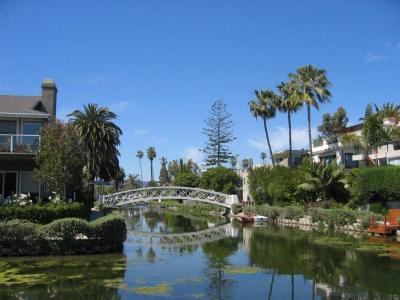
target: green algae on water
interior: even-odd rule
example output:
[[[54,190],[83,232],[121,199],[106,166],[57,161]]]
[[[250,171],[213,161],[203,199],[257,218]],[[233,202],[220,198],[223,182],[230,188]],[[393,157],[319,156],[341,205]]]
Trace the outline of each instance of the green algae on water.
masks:
[[[171,290],[172,290],[171,286],[167,283],[160,283],[160,284],[152,286],[145,286],[137,288],[133,288],[129,290],[131,290],[138,294],[149,295],[165,295],[170,294]]]
[[[224,269],[224,270],[226,274],[234,275],[237,274],[253,274],[257,273],[261,271],[261,269],[257,267],[238,266],[231,266]]]

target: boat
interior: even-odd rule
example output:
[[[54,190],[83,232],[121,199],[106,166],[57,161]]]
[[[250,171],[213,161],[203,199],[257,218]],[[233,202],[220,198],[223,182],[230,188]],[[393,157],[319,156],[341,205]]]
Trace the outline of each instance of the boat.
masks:
[[[254,223],[255,225],[259,225],[267,223],[269,219],[268,218],[268,217],[260,215],[255,215],[253,219],[254,219]]]
[[[254,221],[254,215],[252,214],[247,214],[245,215],[244,215],[240,217],[240,221],[243,223],[253,223]]]

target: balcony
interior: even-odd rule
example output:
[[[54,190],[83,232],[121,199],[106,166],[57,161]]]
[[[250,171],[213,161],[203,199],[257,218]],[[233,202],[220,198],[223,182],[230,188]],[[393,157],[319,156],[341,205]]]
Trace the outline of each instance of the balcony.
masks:
[[[0,134],[0,154],[36,154],[38,149],[40,139],[40,135],[29,135],[7,134]]]

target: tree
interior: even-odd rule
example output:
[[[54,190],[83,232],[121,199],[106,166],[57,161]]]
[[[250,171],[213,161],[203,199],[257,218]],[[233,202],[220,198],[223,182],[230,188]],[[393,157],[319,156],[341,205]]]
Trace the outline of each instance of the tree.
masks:
[[[69,122],[74,128],[78,135],[81,143],[84,147],[86,154],[86,167],[90,177],[89,179],[92,183],[96,177],[107,180],[113,178],[119,168],[118,158],[119,154],[117,147],[120,143],[120,135],[122,135],[122,131],[113,121],[117,117],[115,113],[111,112],[108,108],[100,107],[96,104],[84,105],[83,111],[76,110],[67,116],[70,117]],[[91,186],[92,197],[94,195],[94,186]]]
[[[198,187],[199,185],[199,178],[196,174],[188,172],[179,172],[175,177],[173,181],[174,186],[189,187]]]
[[[124,182],[126,175],[124,169],[119,167],[114,178],[115,191],[118,192],[120,183],[121,184],[124,184]]]
[[[153,165],[153,161],[156,156],[156,151],[154,147],[149,147],[147,150],[147,157],[150,161],[151,171],[151,181],[154,181],[154,176]]]
[[[265,163],[265,159],[266,161],[267,156],[265,152],[261,152],[260,157],[263,163],[264,165]]]
[[[250,158],[244,158],[241,162],[241,163],[243,170],[249,170],[247,169],[252,168],[253,164],[253,160]]]
[[[336,112],[332,115],[329,113],[325,113],[322,118],[322,124],[318,127],[318,131],[321,133],[324,138],[327,138],[337,134],[342,129],[346,128],[348,121],[347,113],[345,109],[343,107],[339,107]]]
[[[179,161],[177,160],[172,160],[168,165],[168,171],[170,175],[174,177],[178,175],[179,173],[184,172],[188,172],[192,173],[197,174],[197,173],[199,169],[198,165],[191,159],[185,162],[183,159],[179,159]]]
[[[35,176],[39,182],[46,183],[48,189],[56,192],[61,195],[61,199],[66,200],[68,190],[76,191],[80,189],[82,184],[83,169],[85,165],[85,157],[81,155],[83,148],[78,136],[71,125],[66,125],[58,121],[56,121],[46,125],[42,130],[39,149],[35,159],[36,161]]]
[[[383,119],[386,118],[393,118],[394,120],[394,124],[392,125],[398,125],[400,112],[400,105],[388,102],[386,103],[384,103],[380,106],[375,105],[375,109],[377,113],[381,115]]]
[[[230,164],[233,170],[234,169],[235,169],[237,165],[237,156],[232,156],[230,160]]]
[[[329,205],[332,200],[337,199],[343,199],[346,193],[344,187],[344,182],[343,180],[344,176],[343,172],[335,163],[327,164],[323,162],[313,163],[309,160],[304,160],[301,167],[304,174],[304,178],[305,182],[299,185],[298,188],[302,191],[312,194],[315,198],[315,200],[319,202],[324,206]],[[342,195],[342,197],[337,197],[338,193]]]
[[[210,115],[206,123],[206,128],[203,129],[203,132],[206,136],[206,147],[202,150],[206,155],[205,162],[206,166],[220,166],[225,163],[227,163],[232,156],[232,154],[229,149],[228,144],[236,139],[233,134],[233,128],[234,124],[231,118],[231,114],[227,112],[225,103],[221,100],[216,100],[211,108]]]
[[[162,185],[166,185],[170,183],[170,177],[168,172],[167,165],[168,163],[166,158],[164,157],[162,157],[160,161],[161,161],[161,165],[160,174],[159,178],[161,186]]]
[[[363,139],[366,146],[369,149],[375,150],[375,154],[376,159],[375,163],[378,164],[378,160],[377,155],[378,148],[386,143],[386,133],[384,129],[382,115],[373,111],[372,105],[368,104],[365,111],[364,122],[362,132]]]
[[[139,175],[137,175],[129,174],[128,177],[127,182],[126,184],[128,189],[137,189],[141,187],[141,182],[139,180]]]
[[[140,174],[141,187],[142,185],[143,187],[143,179],[142,172],[141,159],[143,158],[144,154],[141,150],[138,150],[136,156],[139,160]]]
[[[277,106],[278,110],[282,112],[287,113],[288,121],[289,148],[289,166],[291,169],[293,160],[292,157],[292,134],[291,119],[291,115],[296,112],[301,108],[302,104],[301,99],[297,91],[296,83],[293,80],[288,82],[282,82],[278,87],[280,92],[280,96]]]
[[[318,111],[320,104],[328,102],[330,99],[331,94],[329,88],[331,84],[327,78],[326,71],[322,69],[319,69],[312,65],[308,65],[303,67],[298,68],[296,73],[289,74],[289,77],[295,82],[296,86],[297,93],[298,93],[302,102],[306,104],[307,108],[308,132],[310,153],[311,161],[313,156],[312,149],[311,115],[311,107],[315,107]]]
[[[250,110],[254,118],[258,119],[258,117],[262,118],[264,126],[264,129],[271,158],[273,167],[275,166],[275,162],[273,158],[273,155],[269,137],[267,126],[267,120],[275,117],[276,113],[276,106],[278,102],[279,97],[272,91],[268,90],[255,90],[256,99],[249,102]]]
[[[211,168],[206,171],[200,178],[200,187],[206,189],[224,193],[229,194],[234,194],[237,190],[240,185],[241,181],[240,177],[234,171],[221,166],[217,167]]]

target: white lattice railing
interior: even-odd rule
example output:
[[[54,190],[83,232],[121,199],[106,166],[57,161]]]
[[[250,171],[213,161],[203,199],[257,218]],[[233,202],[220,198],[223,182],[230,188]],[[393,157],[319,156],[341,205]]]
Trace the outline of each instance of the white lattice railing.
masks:
[[[168,199],[191,200],[204,202],[218,205],[226,207],[231,207],[231,204],[238,203],[238,199],[236,195],[229,195],[217,192],[197,188],[179,187],[169,186],[167,187],[154,187],[144,188],[126,191],[104,196],[104,203],[110,204],[114,206],[120,206],[145,201],[156,200],[160,199],[163,200]]]

